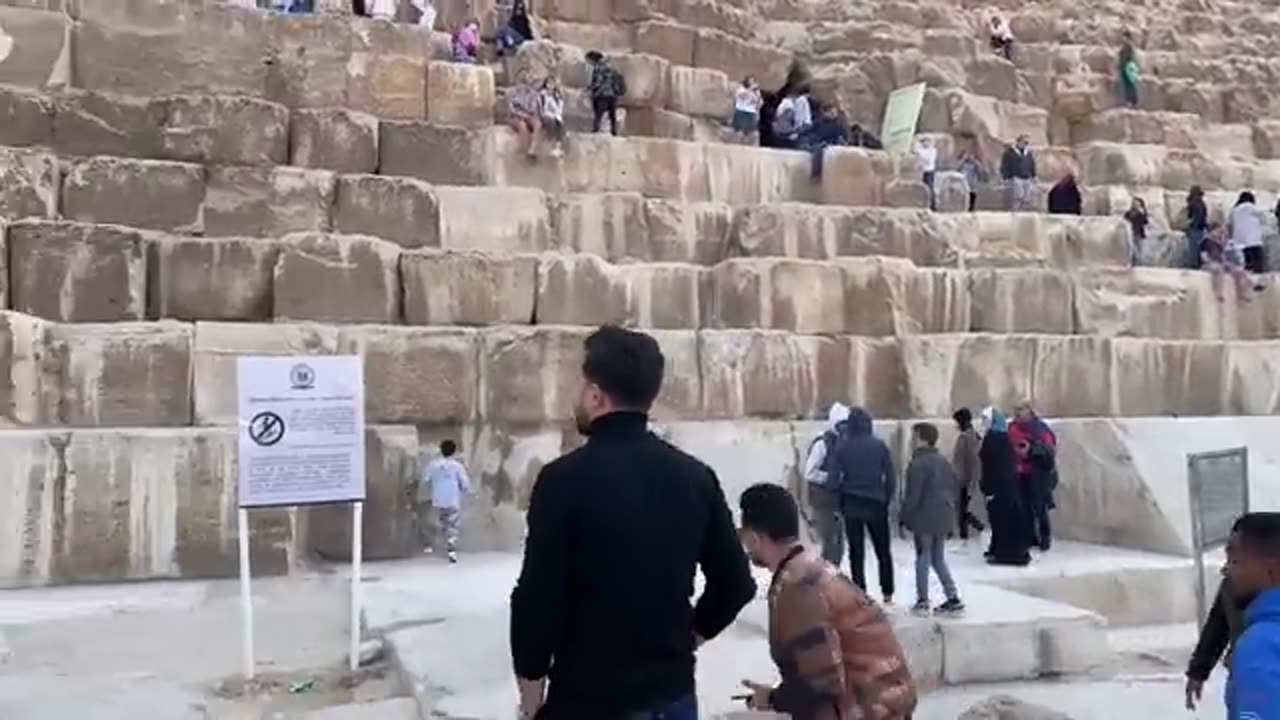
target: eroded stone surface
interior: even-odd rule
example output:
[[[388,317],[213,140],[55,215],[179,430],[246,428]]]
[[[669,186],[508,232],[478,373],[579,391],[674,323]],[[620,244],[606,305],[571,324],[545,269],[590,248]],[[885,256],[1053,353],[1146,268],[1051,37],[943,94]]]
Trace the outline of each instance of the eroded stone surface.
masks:
[[[12,270],[11,307],[15,310],[55,321],[86,322],[107,322],[145,319],[146,292],[145,243],[138,232],[125,228],[54,221],[23,221],[8,227],[9,266]]]
[[[273,317],[284,319],[347,323],[355,322],[396,323],[401,318],[401,288],[398,269],[400,248],[392,243],[365,236],[299,233],[282,237],[274,274]]]
[[[94,223],[113,223],[151,229],[187,232],[201,229],[203,224],[201,209],[205,193],[205,170],[199,165],[153,160],[129,160],[107,157],[96,157],[74,164],[67,173],[62,185],[62,214],[70,219]]]

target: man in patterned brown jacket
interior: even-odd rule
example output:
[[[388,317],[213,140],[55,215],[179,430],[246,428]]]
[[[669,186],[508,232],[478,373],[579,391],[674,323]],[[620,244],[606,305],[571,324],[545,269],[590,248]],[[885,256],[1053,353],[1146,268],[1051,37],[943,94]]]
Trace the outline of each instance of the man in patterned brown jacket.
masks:
[[[744,680],[751,693],[746,699],[750,708],[788,714],[796,720],[909,720],[917,703],[917,691],[888,618],[858,587],[818,556],[804,549],[799,540],[799,515],[796,501],[784,487],[765,483],[750,487],[740,496],[741,537],[753,563],[774,572],[769,592],[770,650],[783,682],[775,687]]]

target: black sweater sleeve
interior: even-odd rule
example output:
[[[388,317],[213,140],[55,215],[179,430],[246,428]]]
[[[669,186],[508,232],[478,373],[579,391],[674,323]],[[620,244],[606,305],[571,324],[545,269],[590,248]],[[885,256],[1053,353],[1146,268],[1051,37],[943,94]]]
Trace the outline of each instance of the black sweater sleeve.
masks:
[[[756,588],[746,557],[734,526],[732,516],[717,478],[708,468],[709,480],[707,490],[709,495],[708,508],[709,515],[699,553],[699,564],[706,581],[703,592],[697,601],[694,610],[694,629],[698,636],[705,640],[715,637],[733,621],[744,606],[755,596]]]
[[[1230,633],[1223,606],[1223,593],[1217,592],[1212,608],[1201,630],[1197,644],[1189,662],[1186,675],[1190,678],[1202,681],[1207,680],[1213,669],[1221,658],[1229,643]]]
[[[555,477],[548,475],[549,468],[544,468],[535,482],[526,518],[528,530],[521,572],[511,596],[510,641],[515,674],[520,678],[535,680],[546,676],[551,666],[556,640],[561,635],[566,604],[564,596],[568,582],[568,498],[563,496]]]

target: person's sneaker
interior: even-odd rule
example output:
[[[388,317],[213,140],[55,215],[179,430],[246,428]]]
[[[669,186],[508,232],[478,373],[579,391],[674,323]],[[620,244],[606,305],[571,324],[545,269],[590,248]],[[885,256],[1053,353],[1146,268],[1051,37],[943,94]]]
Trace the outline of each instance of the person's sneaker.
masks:
[[[957,615],[965,612],[965,606],[959,598],[951,598],[933,610],[935,613],[945,615]]]
[[[931,610],[929,602],[926,600],[920,600],[911,608],[911,612],[916,615],[927,616],[931,614]]]
[[[452,564],[456,564],[458,561],[458,555],[456,551],[450,551],[447,555],[448,561]]]
[[[893,596],[887,594],[883,596],[883,604],[886,606],[893,606]]]

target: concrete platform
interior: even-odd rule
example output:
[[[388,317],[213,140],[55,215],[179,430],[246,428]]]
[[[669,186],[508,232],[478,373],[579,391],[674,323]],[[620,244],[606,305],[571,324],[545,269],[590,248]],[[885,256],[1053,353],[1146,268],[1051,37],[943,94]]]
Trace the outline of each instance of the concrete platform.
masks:
[[[423,714],[490,720],[514,719],[516,698],[511,676],[508,641],[508,598],[519,568],[519,555],[497,553],[464,555],[462,563],[452,566],[431,558],[377,565],[378,577],[367,584],[364,621],[367,634],[385,636],[391,659],[404,691],[417,699]],[[1094,613],[960,577],[964,596],[971,609],[964,617],[946,620],[911,616],[902,604],[914,599],[913,584],[900,585],[900,602],[889,608],[917,680],[925,687],[949,684],[1027,680],[1050,675],[1074,675],[1103,671],[1111,656],[1105,619]],[[732,627],[699,651],[698,683],[703,716],[712,717],[742,709],[731,698],[743,678],[777,679],[767,648],[767,611],[763,595],[746,608]],[[912,583],[908,556],[902,546],[898,547],[898,583]],[[766,574],[756,571],[761,589],[768,587]]]

